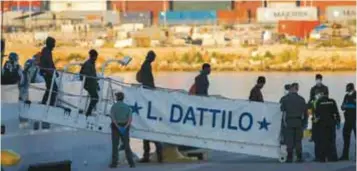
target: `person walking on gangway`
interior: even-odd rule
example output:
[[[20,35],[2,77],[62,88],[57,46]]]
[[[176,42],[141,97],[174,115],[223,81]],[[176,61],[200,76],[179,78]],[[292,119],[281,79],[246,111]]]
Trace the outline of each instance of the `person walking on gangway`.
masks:
[[[153,76],[152,70],[151,63],[155,61],[156,55],[154,51],[149,51],[146,57],[146,59],[142,65],[141,68],[136,75],[136,78],[138,82],[142,83],[143,87],[149,89],[155,89],[154,77]],[[143,158],[139,161],[142,163],[146,163],[150,162],[150,141],[148,140],[143,140],[143,145],[144,151]],[[162,151],[162,144],[159,142],[154,141],[154,143],[156,147],[156,151],[157,157],[158,162],[163,162]]]
[[[43,78],[42,77],[39,73],[39,69],[40,70],[38,66],[40,57],[40,53],[36,53],[32,58],[27,60],[24,65],[24,69],[21,76],[21,80],[19,86],[19,100],[26,101],[30,100],[29,97],[29,92],[30,84],[33,83],[37,83],[44,82]]]
[[[249,99],[251,101],[260,102],[264,102],[263,96],[261,92],[261,90],[264,86],[266,82],[266,78],[262,76],[259,76],[257,80],[257,84],[251,89]]]
[[[84,78],[83,75],[85,76],[84,88],[88,93],[90,97],[90,103],[87,110],[86,114],[87,118],[88,116],[92,115],[92,111],[95,107],[98,101],[98,100],[99,97],[98,92],[100,89],[98,82],[96,77],[97,77],[95,64],[98,56],[98,52],[95,50],[93,49],[89,51],[89,58],[82,66],[80,72],[81,76],[81,80]]]
[[[124,98],[124,94],[121,92],[117,92],[115,95],[117,100],[113,105],[110,110],[112,123],[111,124],[112,150],[112,159],[111,163],[109,167],[112,168],[116,168],[118,163],[118,147],[120,138],[124,146],[126,158],[128,163],[130,167],[135,167],[135,166],[132,155],[132,151],[131,151],[129,139],[130,139],[129,130],[131,125],[132,119],[132,110],[127,104],[123,103]]]
[[[41,53],[40,64],[41,69],[40,72],[43,76],[45,80],[46,86],[46,90],[42,99],[42,104],[47,104],[48,99],[54,72],[56,69],[53,59],[52,52],[56,44],[56,40],[55,39],[51,37],[47,37],[46,42],[45,40],[46,46],[42,49]],[[54,81],[49,105],[51,106],[55,106],[55,102],[56,100],[58,88],[56,82]],[[57,72],[56,74],[56,78],[58,76]]]
[[[195,95],[206,96],[208,96],[209,82],[208,76],[211,72],[211,68],[210,64],[206,63],[202,65],[202,70],[201,70],[199,75],[195,77]]]
[[[281,101],[281,110],[285,115],[283,123],[285,124],[283,128],[284,138],[284,142],[287,146],[287,152],[288,154],[286,162],[291,163],[293,159],[293,150],[296,149],[297,162],[303,162],[302,153],[302,145],[303,129],[307,127],[308,116],[307,115],[307,105],[304,98],[299,95],[298,92],[299,87],[297,83],[292,83],[290,89],[291,90]]]

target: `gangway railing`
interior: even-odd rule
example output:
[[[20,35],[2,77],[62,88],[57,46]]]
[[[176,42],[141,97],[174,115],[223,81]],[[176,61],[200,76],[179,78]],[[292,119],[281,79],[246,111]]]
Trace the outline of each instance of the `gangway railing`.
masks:
[[[165,88],[156,88],[152,90],[143,89],[141,84],[130,84],[107,77],[102,76],[92,77],[75,73],[71,73],[66,71],[53,71],[53,74],[49,96],[45,104],[27,103],[20,103],[20,116],[28,119],[51,123],[75,128],[104,133],[111,133],[109,125],[111,122],[109,115],[109,106],[115,102],[114,96],[114,92],[122,89],[129,97],[138,94],[139,96],[131,97],[129,105],[133,105],[136,100],[142,100],[140,96],[145,96],[146,93],[158,93],[158,95],[170,95],[166,97],[177,96],[182,96],[182,94],[187,94],[187,91],[167,89]],[[191,145],[187,142],[191,142],[198,147],[220,150],[231,150],[227,147],[234,147],[235,152],[241,152],[265,157],[278,158],[280,157],[277,151],[280,149],[280,145],[261,142],[245,142],[245,139],[239,140],[240,139],[227,140],[221,137],[212,138],[207,136],[195,135],[191,135],[191,133],[181,132],[172,132],[161,129],[152,129],[153,124],[145,128],[145,124],[152,124],[149,122],[144,123],[144,128],[141,124],[143,118],[135,115],[133,125],[131,130],[135,138],[149,139],[155,141],[160,141],[168,143],[181,143],[184,145]],[[103,82],[97,105],[94,116],[85,117],[83,113],[81,114],[80,110],[85,111],[87,105],[83,103],[83,99],[88,97],[83,90],[86,79],[94,79]],[[67,104],[56,105],[52,106],[50,100],[53,92],[61,94],[62,98]],[[73,76],[80,75],[83,79],[80,81],[69,82],[64,79],[67,76]],[[64,89],[54,92],[54,84],[57,84],[56,79],[58,73],[60,81],[57,83]],[[217,99],[224,99],[226,103],[237,103],[235,102],[229,102],[226,100],[236,100],[219,97],[210,97],[208,98]],[[44,91],[46,89],[30,85],[31,89]],[[103,66],[107,66],[111,62],[116,62],[116,60],[107,61]],[[34,97],[40,99],[41,93],[37,93]],[[207,147],[206,142],[209,142],[211,145]],[[197,98],[193,97],[185,96],[184,98]],[[282,151],[282,157],[287,156]],[[149,110],[149,105],[151,106],[151,101],[146,110]],[[162,106],[155,106],[156,109]],[[263,150],[261,154],[257,153]],[[162,104],[166,105],[164,101]],[[248,152],[252,150],[255,152]],[[275,136],[275,131],[273,136]]]

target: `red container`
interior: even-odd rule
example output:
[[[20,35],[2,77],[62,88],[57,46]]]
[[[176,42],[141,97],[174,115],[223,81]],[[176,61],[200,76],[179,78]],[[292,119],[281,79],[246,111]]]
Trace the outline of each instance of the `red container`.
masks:
[[[246,22],[250,20],[252,22],[254,22],[256,18],[256,13],[258,8],[263,6],[263,5],[262,1],[234,1],[234,11],[238,12],[239,23],[240,22]]]
[[[122,12],[126,11],[127,12],[134,12],[151,11],[152,13],[153,19],[153,23],[156,24],[158,23],[159,13],[162,11],[168,11],[170,10],[169,1],[167,0],[165,1],[111,1],[111,9],[115,9]]]
[[[3,7],[4,8],[0,8],[0,10],[4,10],[2,11],[6,12],[11,10],[11,3],[13,2],[9,1],[4,1],[2,2],[0,2],[1,3],[2,3]]]
[[[26,8],[30,8],[30,6],[33,8],[41,9],[41,5],[42,5],[40,0],[29,0],[25,1],[21,0],[14,0],[12,1],[5,1],[0,3],[3,3],[4,7],[3,6],[5,12],[6,11],[11,11],[11,9],[17,9],[17,8],[21,9]]]
[[[238,22],[239,18],[238,12],[236,11],[229,11],[231,10],[227,11],[219,10],[218,12],[217,10],[217,15],[219,24],[234,24]]]
[[[279,21],[278,24],[278,32],[280,33],[287,34],[291,36],[295,36],[299,38],[304,38],[308,37],[312,30],[319,25],[320,25],[319,21],[291,21],[288,20],[284,21]]]

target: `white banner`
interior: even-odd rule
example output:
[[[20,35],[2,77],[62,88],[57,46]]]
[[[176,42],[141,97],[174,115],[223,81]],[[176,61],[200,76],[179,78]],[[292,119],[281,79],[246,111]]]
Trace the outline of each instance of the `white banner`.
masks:
[[[273,22],[277,22],[280,20],[290,20],[301,21],[299,20],[308,21],[314,21],[318,20],[317,13],[317,9],[314,7],[300,7],[296,8],[258,8],[257,11],[257,18],[258,22],[268,23]]]
[[[278,151],[279,145],[278,141],[281,119],[281,112],[277,103],[259,103],[242,100],[234,100],[211,97],[190,96],[181,92],[175,92],[155,91],[134,87],[128,87],[124,86],[123,90],[125,94],[125,102],[133,107],[133,131],[132,136],[170,143],[195,146],[197,147],[228,151],[268,157],[278,158]]]

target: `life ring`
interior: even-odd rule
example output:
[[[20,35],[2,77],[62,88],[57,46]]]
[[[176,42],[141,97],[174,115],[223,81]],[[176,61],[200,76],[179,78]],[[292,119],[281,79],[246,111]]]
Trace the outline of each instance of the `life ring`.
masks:
[[[2,150],[1,153],[1,166],[10,167],[8,166],[13,166],[17,165],[20,161],[21,159],[20,155],[11,150]]]

